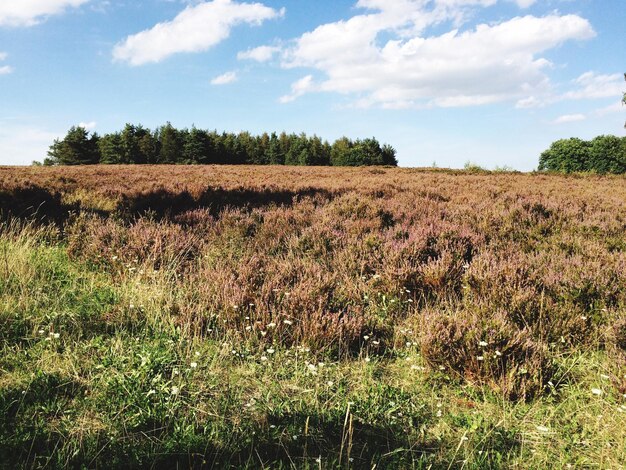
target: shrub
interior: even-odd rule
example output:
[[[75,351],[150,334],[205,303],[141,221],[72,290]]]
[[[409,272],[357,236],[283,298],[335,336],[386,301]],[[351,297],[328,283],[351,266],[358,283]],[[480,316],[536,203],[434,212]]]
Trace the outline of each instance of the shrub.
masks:
[[[553,374],[552,362],[545,345],[535,340],[528,329],[521,329],[510,323],[502,312],[497,313],[457,311],[452,312],[430,311],[422,315],[421,353],[428,364],[435,370],[442,369],[453,373],[474,384],[486,385],[510,399],[530,399],[538,395]]]

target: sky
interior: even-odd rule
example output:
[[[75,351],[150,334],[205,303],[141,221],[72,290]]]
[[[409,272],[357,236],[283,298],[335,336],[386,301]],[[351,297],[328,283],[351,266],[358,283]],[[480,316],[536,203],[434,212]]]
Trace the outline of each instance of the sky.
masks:
[[[305,132],[332,141],[344,135],[355,139],[373,137],[396,148],[401,167],[463,167],[467,161],[489,168],[508,166],[525,172],[536,168],[539,155],[556,139],[574,137],[589,139],[602,134],[625,135],[626,106],[619,104],[626,87],[626,0],[107,0],[0,0],[0,165],[19,165],[44,160],[49,145],[76,124],[99,134],[121,130],[126,122],[155,128],[169,121],[178,128],[192,127],[231,132]]]

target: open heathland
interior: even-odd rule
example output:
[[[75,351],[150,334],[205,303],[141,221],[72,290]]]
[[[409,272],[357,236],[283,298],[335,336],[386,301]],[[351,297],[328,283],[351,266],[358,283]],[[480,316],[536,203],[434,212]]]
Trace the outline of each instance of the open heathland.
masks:
[[[626,178],[617,176],[566,176],[497,172],[354,167],[120,166],[0,168],[0,467],[5,468],[373,468],[624,468],[626,464]]]

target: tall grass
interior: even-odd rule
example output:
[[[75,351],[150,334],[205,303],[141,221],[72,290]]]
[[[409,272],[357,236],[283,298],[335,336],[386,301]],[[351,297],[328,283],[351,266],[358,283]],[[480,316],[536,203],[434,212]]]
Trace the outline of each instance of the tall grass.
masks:
[[[4,221],[0,236],[0,467],[145,467],[149,466],[285,468],[466,468],[621,467],[626,464],[626,205],[626,186],[622,177],[567,177],[502,173],[350,169],[205,167],[193,169],[174,167],[0,169],[0,198]]]

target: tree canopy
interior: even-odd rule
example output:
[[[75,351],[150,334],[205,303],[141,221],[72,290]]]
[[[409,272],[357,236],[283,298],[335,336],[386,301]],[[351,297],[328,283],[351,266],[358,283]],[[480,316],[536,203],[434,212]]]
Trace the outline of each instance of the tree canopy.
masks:
[[[539,171],[554,171],[566,173],[579,172],[588,172],[620,174],[626,173],[626,137],[621,138],[611,135],[601,135],[588,142],[577,138],[563,139],[556,141],[545,151],[540,155],[539,166]]]
[[[195,128],[178,130],[168,123],[152,131],[140,125],[127,124],[122,131],[101,135],[90,133],[81,127],[72,127],[62,140],[57,139],[51,146],[44,164],[49,165],[110,164],[265,164],[319,166],[336,166],[397,165],[396,150],[388,144],[381,145],[374,137],[354,140],[343,137],[331,144],[315,135],[310,137],[305,134],[272,133],[255,136],[247,132],[231,133],[203,130]]]

